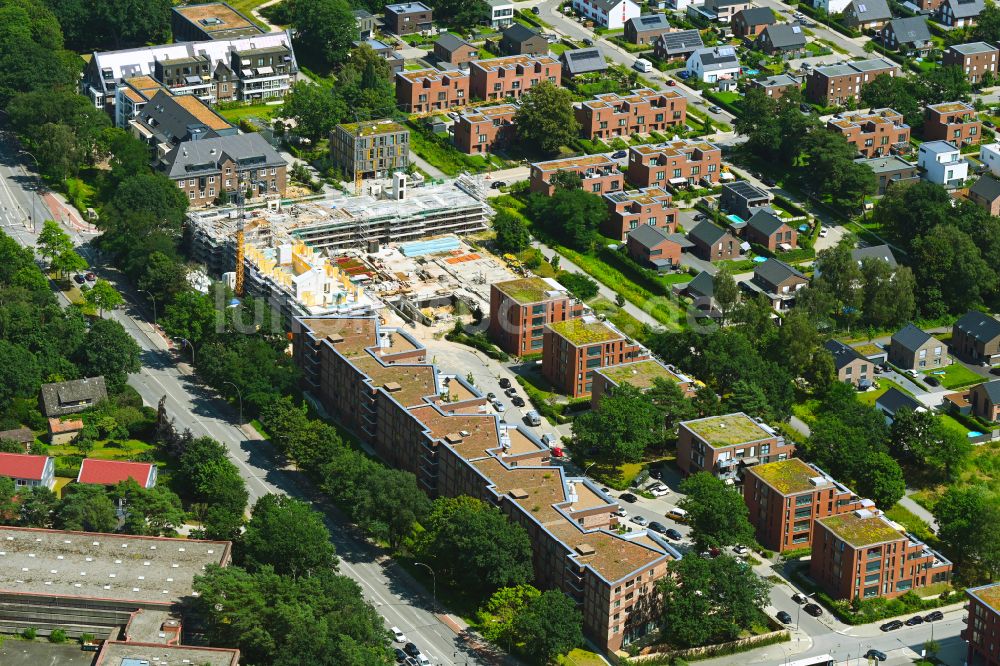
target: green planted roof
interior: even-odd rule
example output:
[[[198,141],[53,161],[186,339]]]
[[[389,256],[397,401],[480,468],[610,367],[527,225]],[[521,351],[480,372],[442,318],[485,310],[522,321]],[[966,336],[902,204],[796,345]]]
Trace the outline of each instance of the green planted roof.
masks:
[[[855,548],[860,548],[895,540],[901,537],[900,532],[889,524],[882,516],[872,513],[866,516],[859,516],[855,511],[825,518],[819,521],[841,539]]]
[[[598,321],[589,322],[582,319],[571,319],[550,324],[553,331],[563,337],[576,346],[595,344],[620,339],[622,336],[603,323]]]
[[[751,418],[742,413],[734,413],[729,415],[716,416],[683,423],[686,427],[712,447],[721,447],[755,441],[773,437]]]
[[[597,371],[616,384],[628,383],[640,389],[651,388],[656,379],[663,379],[676,383],[680,383],[680,378],[660,363],[651,359],[613,366],[610,366]]]
[[[497,287],[500,291],[521,304],[526,304],[535,303],[548,300],[546,293],[554,288],[548,283],[540,278],[532,277],[497,283]]]
[[[984,603],[995,611],[1000,613],[1000,582],[992,585],[983,587],[970,591]]]
[[[810,481],[815,477],[820,476],[817,471],[798,458],[792,458],[786,460],[757,465],[750,468],[750,473],[754,474],[780,493],[784,495],[790,495],[805,492],[817,488]]]

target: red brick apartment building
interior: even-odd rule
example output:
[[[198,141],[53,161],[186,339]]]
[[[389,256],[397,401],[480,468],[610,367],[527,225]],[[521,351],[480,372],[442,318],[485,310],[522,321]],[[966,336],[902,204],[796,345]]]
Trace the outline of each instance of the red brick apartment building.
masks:
[[[966,661],[967,666],[1000,666],[1000,583],[993,583],[988,585],[967,589],[966,594],[969,600],[966,617],[966,627],[960,635],[969,644]]]
[[[618,168],[618,163],[606,156],[597,154],[580,156],[531,164],[530,183],[530,191],[545,194],[551,196],[556,188],[551,183],[552,176],[561,171],[579,173],[583,190],[599,194],[624,190],[624,176]]]
[[[683,126],[686,121],[687,99],[673,89],[662,92],[644,88],[634,90],[628,95],[609,93],[598,95],[595,99],[583,102],[574,108],[575,116],[581,127],[581,135],[588,139],[627,136],[655,131],[661,131],[674,126]]]
[[[517,99],[527,90],[543,81],[550,81],[559,87],[561,81],[561,62],[550,56],[513,55],[505,57],[469,62],[469,68],[471,83],[471,92],[474,98],[484,100],[500,100],[510,97]]]
[[[388,463],[415,473],[421,486],[432,496],[471,496],[499,507],[513,521],[523,526],[532,540],[536,582],[540,587],[560,589],[577,602],[583,614],[585,634],[601,648],[613,652],[656,629],[659,613],[655,582],[667,574],[667,564],[681,554],[655,533],[642,531],[626,535],[615,534],[617,504],[590,481],[568,477],[562,468],[550,465],[550,451],[524,430],[502,425],[498,415],[480,412],[487,400],[459,377],[446,377],[424,361],[427,352],[405,332],[380,326],[375,318],[299,317],[292,322],[293,355],[303,374],[303,385],[341,422],[351,427]],[[440,394],[450,393],[448,402]]]
[[[396,72],[396,104],[404,113],[423,113],[444,110],[466,105],[469,101],[470,78],[468,72],[461,70],[452,70],[442,71],[434,69]]]
[[[976,145],[980,143],[982,131],[982,124],[974,107],[970,104],[963,102],[947,102],[928,106],[925,111],[924,132],[924,139],[928,141],[933,140],[941,140],[948,141],[959,147],[966,145]]]
[[[491,284],[489,336],[505,352],[519,356],[542,352],[544,326],[548,324],[582,316],[584,312],[584,305],[553,279],[532,277]]]
[[[998,56],[1000,49],[984,42],[969,43],[953,45],[944,51],[942,58],[942,66],[957,66],[962,69],[970,83],[977,84],[987,72],[996,75],[998,71]]]
[[[573,398],[591,395],[595,369],[649,358],[648,351],[608,324],[591,317],[583,317],[549,324],[544,329],[543,344],[542,373],[558,391]]]
[[[679,423],[677,443],[677,465],[687,475],[706,470],[720,479],[736,481],[742,468],[761,463],[784,460],[792,456],[795,450],[794,444],[777,435],[773,429],[741,412],[709,417]]]
[[[676,384],[687,397],[693,397],[696,387],[694,380],[682,374],[673,366],[664,364],[654,358],[601,368],[594,371],[591,398],[591,406],[596,409],[602,397],[622,384],[629,384],[643,391],[650,390],[658,379]]]
[[[457,148],[467,154],[483,154],[509,142],[514,135],[514,117],[518,107],[509,103],[467,110],[461,114],[453,126],[453,139]]]
[[[601,224],[600,230],[603,235],[624,241],[628,232],[642,225],[654,226],[668,233],[674,233],[677,227],[678,209],[672,205],[672,195],[661,187],[654,186],[636,190],[607,193],[603,196],[609,207],[609,215]]]
[[[746,469],[743,481],[744,500],[748,507],[750,521],[754,525],[758,542],[765,548],[779,552],[809,547],[812,541],[813,524],[816,519],[847,512],[873,504],[868,500],[863,500],[815,466],[796,458],[752,466]]]
[[[880,597],[889,598],[900,596],[910,590],[950,580],[952,568],[951,562],[912,536],[905,533],[902,527],[890,521],[878,510],[866,508],[815,520],[810,568],[810,576],[834,599],[854,600]]]
[[[860,89],[882,74],[896,76],[900,74],[900,68],[892,62],[879,58],[849,62],[845,64],[813,68],[806,79],[805,98],[810,102],[824,106],[838,106],[847,104],[849,100],[860,98]]]
[[[893,153],[903,153],[909,151],[910,127],[904,122],[902,114],[888,108],[873,110],[867,113],[851,113],[832,118],[827,123],[827,129],[841,135],[866,158],[879,157]]]
[[[717,145],[704,141],[682,139],[655,145],[632,146],[629,151],[627,173],[628,182],[638,187],[697,184],[702,178],[716,184],[722,171],[722,151]]]

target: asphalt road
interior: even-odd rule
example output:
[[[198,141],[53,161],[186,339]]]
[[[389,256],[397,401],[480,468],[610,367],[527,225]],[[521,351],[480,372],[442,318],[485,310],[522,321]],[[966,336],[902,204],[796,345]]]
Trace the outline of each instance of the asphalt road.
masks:
[[[195,436],[209,436],[223,443],[247,484],[251,502],[268,493],[285,494],[308,500],[294,470],[284,468],[272,457],[270,447],[251,437],[238,427],[235,412],[212,391],[195,380],[186,364],[179,364],[168,344],[146,319],[144,306],[132,289],[88,247],[89,237],[67,228],[68,233],[101,277],[111,280],[126,298],[127,306],[107,315],[121,323],[136,340],[142,351],[142,370],[129,377],[129,382],[139,393],[146,404],[155,407],[162,396],[166,396],[166,408],[180,429],[190,429]],[[487,663],[465,645],[465,641],[433,612],[433,603],[424,590],[419,587],[384,554],[372,547],[333,511],[325,511],[325,518],[340,559],[340,571],[357,582],[366,597],[386,619],[386,626],[398,626],[436,664]],[[34,246],[35,235],[24,227],[31,204],[33,180],[13,157],[14,149],[5,139],[0,145],[0,225],[21,244],[28,247]]]

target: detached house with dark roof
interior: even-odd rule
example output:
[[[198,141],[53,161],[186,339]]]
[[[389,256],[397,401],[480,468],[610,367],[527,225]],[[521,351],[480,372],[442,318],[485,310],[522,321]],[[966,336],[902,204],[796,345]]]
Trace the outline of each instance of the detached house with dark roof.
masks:
[[[602,51],[597,46],[564,51],[559,57],[563,67],[563,76],[570,78],[583,74],[601,73],[606,71],[608,67]]]
[[[687,238],[693,245],[692,252],[701,259],[713,262],[728,259],[738,259],[742,253],[741,242],[731,233],[707,220],[703,220],[688,232]]]
[[[996,178],[989,174],[985,174],[971,187],[967,198],[986,210],[993,216],[1000,216],[1000,182]]]
[[[640,265],[650,267],[658,271],[666,271],[679,267],[682,250],[692,244],[680,233],[669,233],[655,226],[647,225],[641,225],[628,233],[626,244],[628,255]]]
[[[749,219],[743,231],[744,239],[748,242],[763,246],[771,252],[788,251],[797,248],[797,229],[787,223],[767,208],[760,208]]]
[[[910,17],[893,19],[887,24],[881,36],[882,41],[886,48],[897,50],[904,53],[921,56],[925,56],[932,47],[930,31],[926,21],[921,15]]]
[[[107,392],[103,376],[94,377],[55,383],[43,384],[41,388],[42,407],[46,417],[59,417],[83,411],[94,406],[101,401],[107,399]]]
[[[733,34],[738,37],[749,38],[757,37],[768,26],[776,24],[776,18],[772,10],[767,7],[752,7],[738,11],[733,17],[732,23]]]
[[[939,22],[949,27],[970,27],[976,25],[978,17],[985,7],[985,0],[944,0],[938,8],[936,17]]]
[[[722,315],[714,296],[714,276],[706,271],[701,271],[688,283],[677,289],[679,294],[689,297],[701,316],[717,318]]]
[[[856,261],[860,267],[865,259],[872,259],[885,261],[893,269],[897,268],[898,264],[890,247],[883,244],[881,245],[869,246],[853,249],[851,253],[852,258]]]
[[[653,49],[655,57],[666,62],[685,60],[693,53],[704,46],[700,31],[694,29],[668,33],[662,35],[653,41]]]
[[[989,421],[1000,421],[1000,379],[975,385],[969,390],[968,397],[972,413],[979,417]]]
[[[501,53],[508,56],[517,55],[531,55],[540,56],[549,54],[548,40],[537,31],[533,29],[515,22],[503,31],[499,46]]]
[[[894,365],[903,369],[923,371],[932,368],[944,367],[950,363],[945,343],[910,323],[891,336],[888,355],[888,361]]]
[[[723,211],[734,214],[745,220],[749,219],[758,209],[769,206],[773,198],[769,192],[762,190],[745,180],[740,180],[723,184],[720,196],[720,206]]]
[[[952,332],[951,347],[953,353],[968,361],[990,365],[1000,364],[1000,321],[989,315],[978,311],[969,311],[955,322]]]
[[[912,412],[921,411],[926,411],[926,408],[918,401],[911,396],[892,386],[890,389],[876,399],[875,408],[883,414],[887,425],[891,425],[895,419],[898,412],[905,409]]]
[[[385,5],[383,25],[386,31],[400,36],[433,30],[433,9],[421,2],[405,2],[401,3]]]
[[[801,272],[782,261],[770,257],[765,261],[756,265],[752,277],[739,283],[741,288],[751,294],[763,294],[768,298],[774,310],[781,312],[793,307],[799,290],[807,286],[808,280]]]
[[[669,32],[671,27],[665,14],[647,14],[632,18],[625,22],[624,29],[624,38],[628,43],[640,45],[652,44],[656,38]]]
[[[849,27],[863,31],[880,29],[893,17],[886,0],[852,0],[843,12],[843,22]]]
[[[788,57],[803,51],[806,45],[805,34],[801,25],[797,23],[767,26],[755,41],[756,48],[769,55],[780,55]]]
[[[777,100],[781,98],[788,91],[793,89],[798,90],[801,88],[801,80],[787,74],[781,74],[749,81],[749,87],[755,87],[763,89],[765,93],[769,98]]]
[[[440,35],[434,44],[433,53],[438,62],[461,66],[479,58],[479,51],[477,47],[452,33],[448,32]]]
[[[831,339],[824,343],[824,347],[832,354],[838,380],[846,383],[850,383],[860,388],[869,385],[874,374],[874,364],[868,359],[851,347],[839,341]]]

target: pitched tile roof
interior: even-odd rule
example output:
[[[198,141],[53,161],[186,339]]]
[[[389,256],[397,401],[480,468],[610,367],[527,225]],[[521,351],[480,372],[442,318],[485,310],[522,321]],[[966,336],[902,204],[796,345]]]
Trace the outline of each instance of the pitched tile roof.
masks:
[[[890,247],[884,244],[882,245],[869,246],[852,250],[852,258],[860,263],[863,259],[868,258],[880,259],[885,261],[893,268],[897,267],[897,263]]]
[[[670,24],[666,15],[661,13],[656,13],[652,14],[646,14],[636,17],[630,18],[625,25],[631,24],[637,32],[643,32],[670,29]]]
[[[646,248],[650,249],[668,239],[668,235],[659,228],[651,225],[644,224],[628,232],[628,239],[634,240]]]
[[[933,337],[913,324],[909,323],[892,335],[890,343],[894,347],[897,345],[911,351],[915,351]]]
[[[772,10],[767,7],[753,7],[741,10],[734,15],[734,19],[741,18],[745,24],[749,26],[764,25],[770,25],[775,23],[776,19]]]
[[[40,481],[43,477],[46,465],[49,460],[48,456],[7,453],[0,453],[0,476],[15,479],[26,479]]]
[[[707,220],[703,220],[688,232],[688,238],[693,241],[699,241],[707,245],[711,245],[717,242],[729,232],[724,229]]]
[[[921,42],[926,42],[931,40],[931,35],[926,20],[921,16],[912,16],[914,17],[898,18],[890,21],[889,25],[898,42],[905,44],[909,44]]]
[[[608,67],[602,51],[597,47],[589,47],[565,51],[560,57],[566,68],[572,74],[578,74],[605,71]]]
[[[960,331],[981,342],[988,342],[1000,336],[1000,321],[988,315],[978,311],[969,311],[955,322],[954,327]]]
[[[778,285],[784,281],[791,277],[805,277],[801,272],[782,261],[772,258],[768,258],[767,260],[756,265],[754,269],[754,278],[760,278],[773,285]]]
[[[971,187],[970,192],[976,194],[986,200],[991,202],[1000,197],[1000,182],[991,175],[985,174]]]
[[[659,37],[659,42],[664,50],[668,54],[678,54],[689,53],[704,47],[704,44],[700,32],[694,29],[675,32],[665,33]]]
[[[797,24],[783,24],[771,25],[766,28],[762,34],[766,36],[772,47],[784,49],[793,48],[804,47],[805,43],[805,34],[802,27]]]
[[[853,0],[850,5],[853,9],[855,15],[860,22],[862,22],[891,19],[892,15],[886,0]]]
[[[945,4],[950,7],[952,15],[956,18],[969,18],[978,16],[982,12],[985,7],[984,0],[945,0]]]
[[[775,233],[785,224],[784,221],[769,210],[763,209],[758,209],[750,218],[747,222],[747,227],[755,230],[764,235],[769,236]]]
[[[503,31],[503,38],[516,42],[522,42],[540,35],[538,31],[518,23],[514,23]]]
[[[702,271],[692,279],[688,284],[686,288],[687,291],[696,295],[704,296],[709,298],[714,297],[714,276],[706,271]]]
[[[855,349],[837,340],[830,339],[824,343],[824,347],[833,355],[835,366],[838,370],[855,361],[867,359],[858,353]]]
[[[908,409],[912,411],[916,411],[923,408],[922,404],[910,396],[894,387],[891,388],[876,399],[876,405],[882,408],[891,415],[895,415],[900,409]]]
[[[995,404],[1000,404],[1000,379],[983,383],[979,386],[985,393],[989,400]]]
[[[102,485],[113,485],[131,478],[143,487],[147,487],[154,465],[149,463],[94,459],[87,458],[82,461],[77,479],[77,483],[84,483]]]
[[[441,34],[435,42],[435,45],[438,45],[446,49],[447,51],[452,52],[463,46],[472,46],[468,42],[454,34],[449,32]]]

